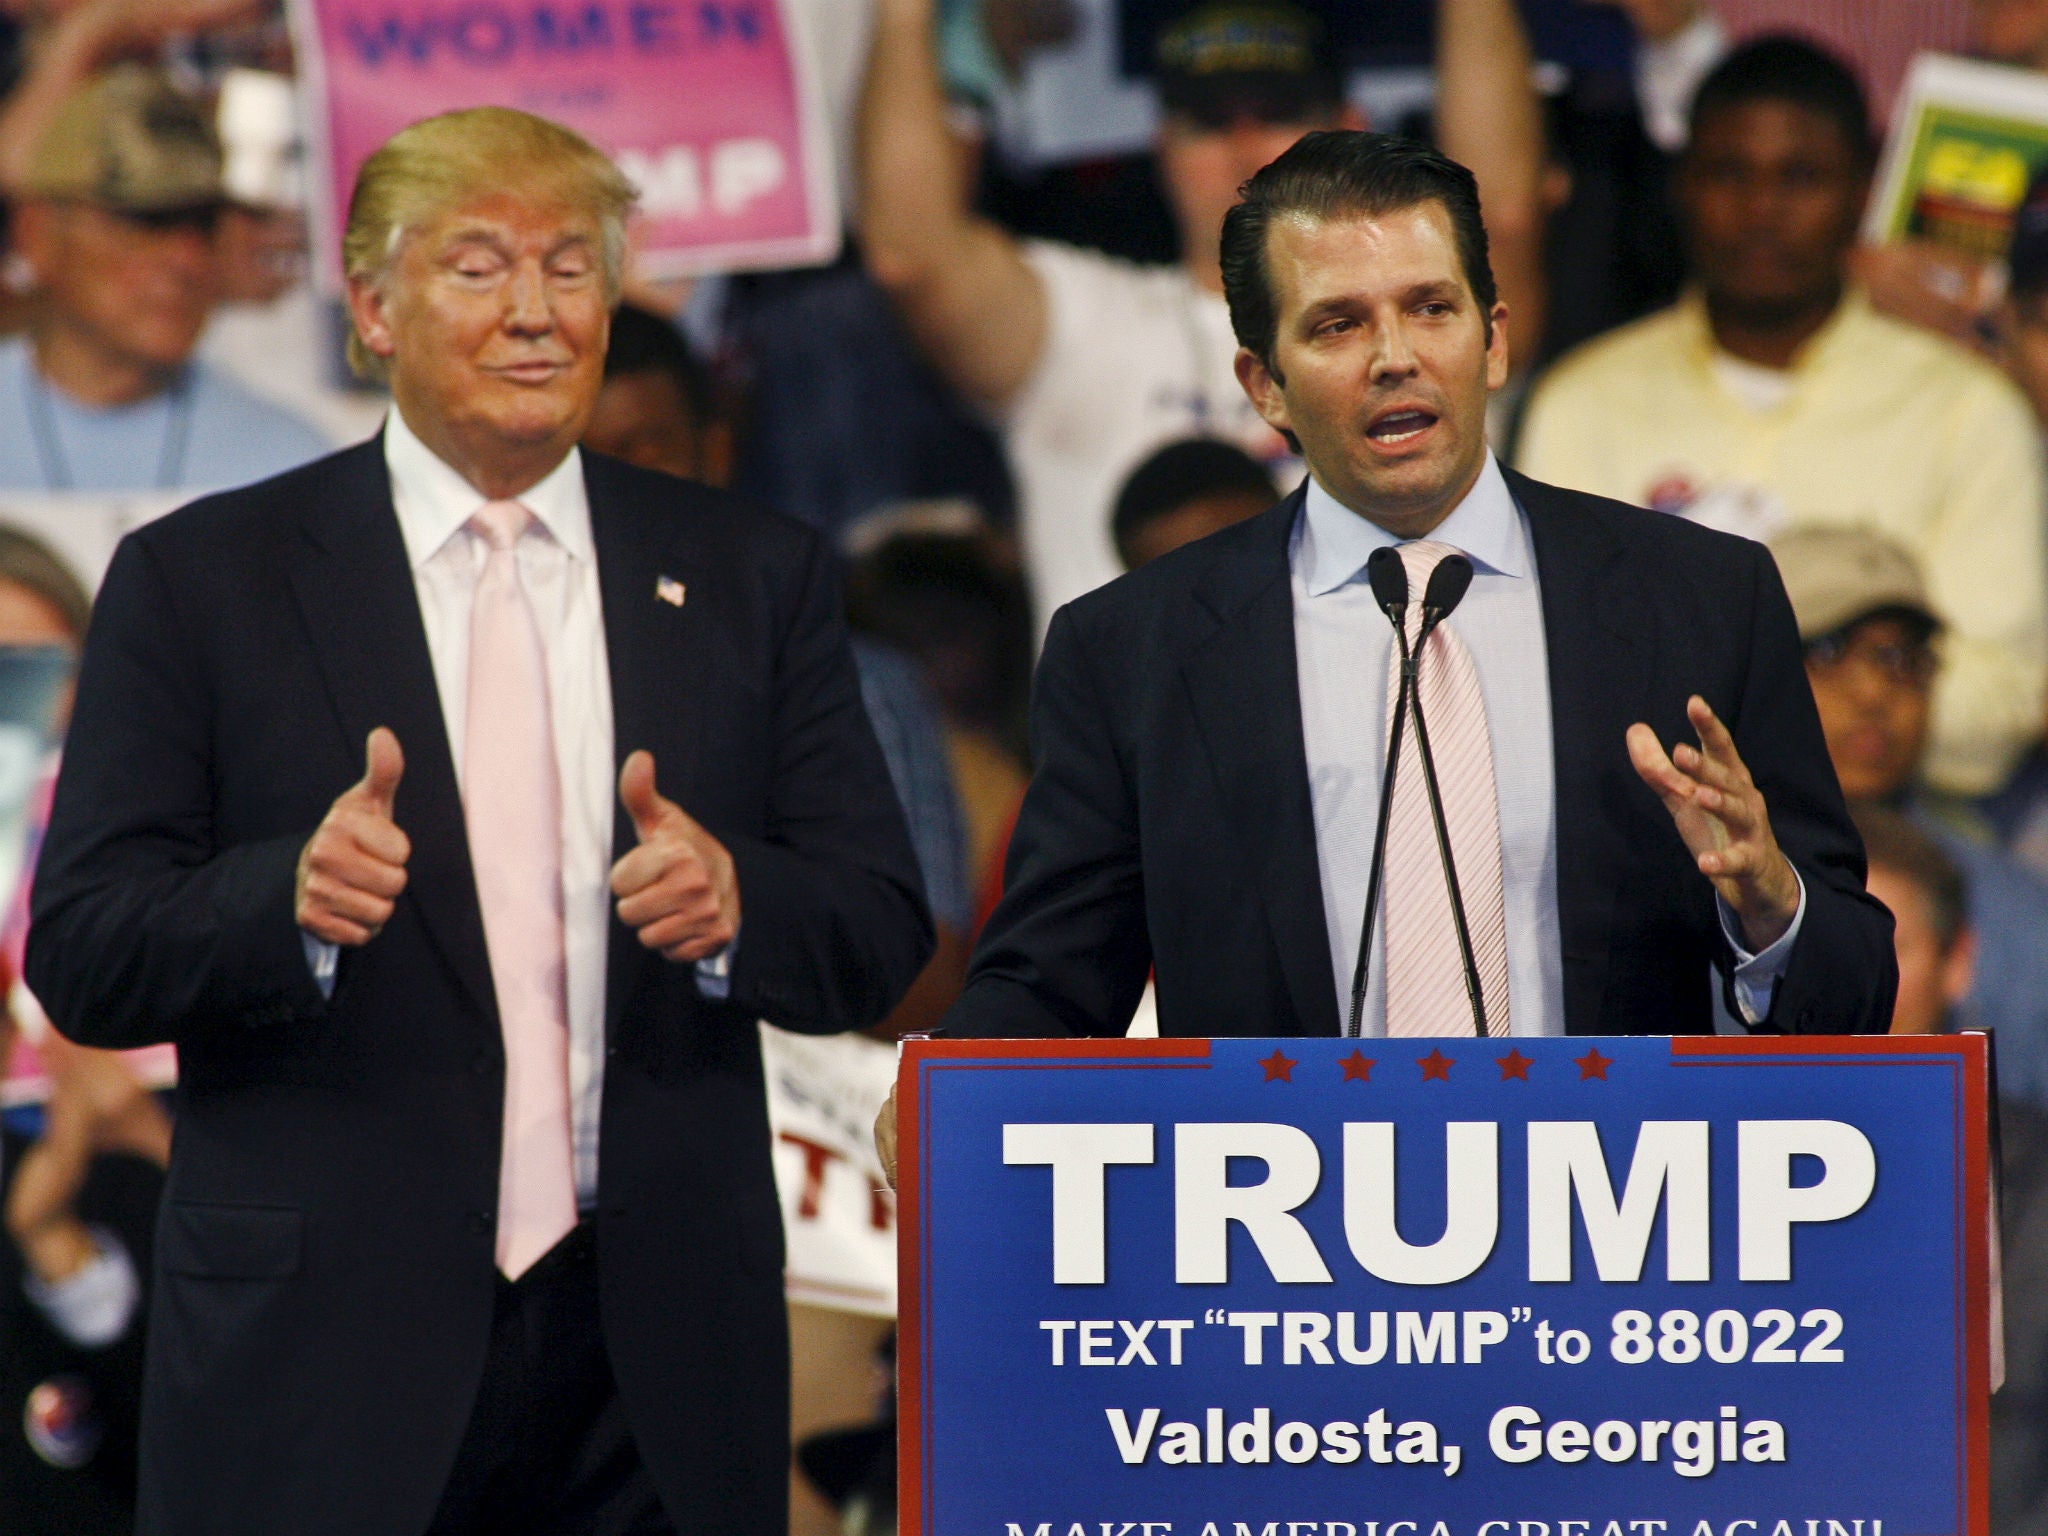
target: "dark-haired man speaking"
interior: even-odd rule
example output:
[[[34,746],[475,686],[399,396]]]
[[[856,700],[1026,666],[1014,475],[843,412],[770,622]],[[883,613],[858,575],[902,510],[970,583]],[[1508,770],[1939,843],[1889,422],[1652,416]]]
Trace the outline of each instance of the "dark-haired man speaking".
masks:
[[[1804,679],[1793,615],[1762,546],[1504,472],[1485,448],[1483,410],[1507,372],[1506,308],[1495,302],[1471,176],[1433,151],[1370,134],[1313,134],[1253,179],[1225,226],[1223,253],[1242,383],[1265,419],[1298,441],[1312,480],[1268,513],[1196,543],[1068,606],[1052,621],[1032,715],[1037,768],[1012,841],[1006,894],[986,931],[949,1032],[979,1037],[1120,1033],[1152,969],[1163,1032],[1191,1036],[1335,1034],[1346,1026],[1378,810],[1392,629],[1365,577],[1372,551],[1399,545],[1413,592],[1451,549],[1473,564],[1471,591],[1423,649],[1423,693],[1491,1034],[1689,1033],[1710,1028],[1713,971],[1726,978],[1735,1013],[1753,1028],[1808,1031],[1882,1030],[1894,988],[1887,915],[1864,895],[1861,848],[1843,807]],[[1386,884],[1361,1032],[1471,1032],[1473,1023],[1419,771],[1405,760],[1392,811]]]

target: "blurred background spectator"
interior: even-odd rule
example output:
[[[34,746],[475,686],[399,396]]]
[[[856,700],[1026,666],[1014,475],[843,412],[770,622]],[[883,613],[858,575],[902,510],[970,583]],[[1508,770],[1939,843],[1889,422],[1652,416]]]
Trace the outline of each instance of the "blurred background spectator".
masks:
[[[1280,496],[1270,469],[1233,444],[1216,439],[1193,438],[1165,445],[1134,469],[1115,498],[1111,521],[1115,546],[1125,569],[1135,569],[1183,545],[1270,508]]]
[[[1996,789],[2041,730],[2048,627],[2039,436],[2022,397],[1997,370],[1957,345],[1873,312],[1846,271],[1876,154],[1860,87],[1840,61],[1797,39],[1774,37],[1748,44],[1725,59],[1700,87],[1678,182],[1693,288],[1676,306],[1579,348],[1551,371],[1533,393],[1519,448],[1519,467],[1534,477],[1679,514],[1760,539],[1792,526],[1853,525],[1884,531],[1914,550],[1951,625],[1926,773],[1941,788],[1978,795]]]
[[[18,982],[28,882],[53,780],[52,752],[69,714],[71,674],[91,603],[78,579],[45,546],[15,529],[0,525],[0,884],[14,887],[0,931],[0,1123],[0,1201],[6,1236],[0,1243],[0,1529],[29,1536],[110,1536],[133,1528],[135,1434],[140,1392],[145,1278],[170,1131],[168,1115],[143,1084],[167,1081],[166,1052],[129,1056],[76,1048],[50,1033],[35,1002]]]
[[[4,1190],[6,1241],[0,1243],[0,1478],[0,1523],[20,1536],[115,1536],[133,1529],[136,1437],[150,1246],[170,1141],[170,1119],[117,1054],[73,1047],[52,1039],[53,1090],[34,1139],[0,1130],[0,1190]],[[10,1031],[0,1025],[0,1047]]]
[[[1994,1036],[1999,1072],[1998,1120],[2000,1245],[2004,1334],[2004,1384],[1990,1399],[1990,1528],[2000,1534],[2036,1531],[2048,1507],[2048,1118],[2037,1105],[2015,1097],[2004,1079],[2005,1041]],[[1867,802],[1852,808],[1869,863],[1869,889],[1894,915],[1899,988],[1891,1030],[1897,1034],[1930,1034],[1977,1026],[1967,1021],[1961,1007],[1971,992],[1978,945],[1972,920],[1980,899],[1959,864],[1927,830],[1894,809]]]
[[[1805,646],[1806,669],[1837,775],[1851,806],[1880,805],[1907,816],[1967,873],[1973,949],[1968,982],[1949,1002],[1965,1027],[1992,1031],[1999,1041],[2000,1090],[2048,1110],[2048,886],[1991,844],[1966,804],[1925,791],[1916,782],[1930,735],[1930,714],[1945,628],[1911,553],[1890,539],[1858,529],[1814,529],[1788,534],[1773,545]]]
[[[253,395],[193,355],[219,289],[215,235],[225,201],[218,138],[204,113],[160,75],[139,66],[121,66],[78,87],[52,118],[27,164],[12,211],[11,241],[35,284],[27,336],[0,343],[0,486],[50,491],[221,488],[276,473],[325,452],[328,444],[311,426]]]
[[[648,468],[722,487],[730,484],[734,455],[734,423],[711,372],[678,329],[663,318],[628,301],[615,310],[604,368],[604,382],[584,440],[591,448]]]
[[[849,531],[848,603],[854,631],[893,647],[916,661],[937,702],[951,773],[967,828],[969,885],[979,910],[981,893],[1000,876],[1000,850],[1023,790],[1028,759],[1023,722],[1030,667],[1030,612],[1011,544],[983,522],[972,508],[957,502],[887,508]]]

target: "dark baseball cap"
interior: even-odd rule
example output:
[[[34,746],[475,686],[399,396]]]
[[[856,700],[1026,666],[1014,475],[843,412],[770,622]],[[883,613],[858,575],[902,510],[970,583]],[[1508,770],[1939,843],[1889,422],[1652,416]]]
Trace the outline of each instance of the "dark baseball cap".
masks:
[[[1161,100],[1167,111],[1220,127],[1243,113],[1271,123],[1307,122],[1332,111],[1343,99],[1338,73],[1325,50],[1323,25],[1317,17],[1283,0],[1215,0],[1177,19],[1160,33],[1155,51]]]

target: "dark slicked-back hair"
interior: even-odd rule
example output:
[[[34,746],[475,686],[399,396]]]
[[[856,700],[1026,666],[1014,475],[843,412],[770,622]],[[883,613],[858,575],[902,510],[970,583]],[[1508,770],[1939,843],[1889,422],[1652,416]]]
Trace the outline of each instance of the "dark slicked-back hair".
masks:
[[[1853,71],[1832,53],[1803,38],[1785,33],[1756,38],[1731,52],[1703,81],[1694,99],[1690,118],[1693,135],[1716,112],[1758,101],[1778,101],[1804,107],[1834,122],[1860,163],[1866,167],[1875,163],[1877,148],[1862,87]]]
[[[1470,170],[1422,143],[1388,135],[1349,130],[1311,132],[1244,184],[1239,201],[1225,216],[1221,245],[1222,276],[1237,341],[1271,367],[1279,312],[1265,257],[1269,228],[1276,218],[1305,217],[1318,220],[1388,215],[1433,200],[1442,202],[1451,221],[1464,274],[1490,330],[1496,292],[1476,182]]]

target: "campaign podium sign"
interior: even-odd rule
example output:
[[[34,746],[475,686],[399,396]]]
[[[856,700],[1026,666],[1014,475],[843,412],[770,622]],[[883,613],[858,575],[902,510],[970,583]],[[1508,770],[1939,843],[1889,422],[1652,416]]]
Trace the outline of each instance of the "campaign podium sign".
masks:
[[[1933,1038],[908,1041],[899,1071],[901,1530],[908,1536],[1893,1536],[1983,1536],[1987,1529],[1989,1195],[1985,1040]]]

